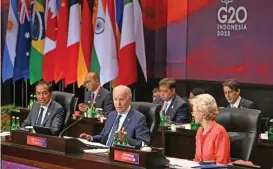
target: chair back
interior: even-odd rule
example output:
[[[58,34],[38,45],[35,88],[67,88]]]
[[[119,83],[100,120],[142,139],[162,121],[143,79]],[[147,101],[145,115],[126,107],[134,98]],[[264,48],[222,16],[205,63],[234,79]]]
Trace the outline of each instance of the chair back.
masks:
[[[154,104],[155,103],[141,102],[132,102],[131,104],[132,108],[138,111],[144,115],[145,115],[147,121],[147,125],[150,131],[151,137],[151,143],[153,139],[153,136],[155,136],[155,132],[156,133],[160,123],[160,119],[159,115],[160,109],[160,105]]]
[[[52,94],[52,100],[56,101],[58,103],[64,108],[65,112],[65,117],[64,126],[65,126],[69,118],[71,118],[72,114],[75,110],[75,104],[78,104],[76,103],[75,102],[75,98],[74,94],[70,93],[57,91],[53,91]]]
[[[219,114],[216,120],[218,122],[217,123],[221,124],[225,128],[229,135],[231,148],[231,152],[230,153],[232,158],[236,159],[249,160],[250,157],[254,146],[255,146],[257,140],[260,133],[261,119],[261,111],[259,110],[239,108],[222,108],[224,109],[220,109]]]

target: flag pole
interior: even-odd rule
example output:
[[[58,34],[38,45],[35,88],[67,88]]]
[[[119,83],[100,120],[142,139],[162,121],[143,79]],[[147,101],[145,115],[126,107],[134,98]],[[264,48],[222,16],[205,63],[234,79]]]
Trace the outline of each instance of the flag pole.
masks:
[[[21,88],[21,105],[23,108],[24,104],[24,81],[22,81]]]
[[[58,83],[59,91],[62,91],[62,87],[61,84],[62,86],[62,81],[59,81]]]
[[[61,83],[61,89],[62,87],[61,91],[64,92],[64,80],[62,80]]]
[[[135,102],[135,97],[136,89],[134,87],[133,92],[133,102]]]
[[[13,103],[15,106],[15,102],[16,90],[15,82],[12,82],[13,86]]]
[[[25,80],[25,89],[26,93],[25,98],[26,99],[25,102],[26,104],[25,105],[27,108],[28,98],[28,83],[26,78]]]
[[[73,94],[75,94],[75,83],[73,83]]]

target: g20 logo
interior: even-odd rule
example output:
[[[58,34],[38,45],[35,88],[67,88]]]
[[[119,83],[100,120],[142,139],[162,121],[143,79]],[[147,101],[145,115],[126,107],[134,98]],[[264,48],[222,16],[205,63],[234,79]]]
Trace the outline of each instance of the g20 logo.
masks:
[[[232,2],[234,0],[221,0],[221,2],[226,4],[226,6],[224,7],[219,8],[217,15],[218,19],[219,22],[223,24],[233,24],[237,22],[237,23],[242,24],[247,20],[247,11],[245,7],[241,6],[237,8],[232,7],[228,7],[228,4]]]

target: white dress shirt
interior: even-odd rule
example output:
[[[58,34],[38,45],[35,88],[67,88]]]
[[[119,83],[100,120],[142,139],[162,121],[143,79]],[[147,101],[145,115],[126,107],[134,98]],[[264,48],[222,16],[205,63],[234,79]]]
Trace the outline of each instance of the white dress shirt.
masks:
[[[239,95],[239,97],[234,104],[230,104],[231,108],[239,108],[240,100],[241,102],[241,97]]]
[[[41,121],[41,125],[42,124],[46,114],[47,114],[47,111],[49,106],[51,102],[51,100],[45,105],[40,107],[39,113],[37,118],[36,121],[37,124],[37,121],[41,112],[41,108],[43,108],[44,109],[43,114]]]
[[[118,113],[118,114],[117,118],[120,114],[121,116],[119,121],[118,130],[121,130],[121,128],[127,116],[129,111],[131,108],[131,106],[130,106],[122,113]]]

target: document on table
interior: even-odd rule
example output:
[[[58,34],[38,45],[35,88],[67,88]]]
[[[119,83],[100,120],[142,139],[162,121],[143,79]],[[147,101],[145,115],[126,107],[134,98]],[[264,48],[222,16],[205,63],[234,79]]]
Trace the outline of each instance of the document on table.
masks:
[[[0,134],[1,138],[3,135],[3,137],[11,135],[10,134],[10,132],[1,132]]]
[[[94,147],[98,147],[107,148],[105,149],[109,148],[109,147],[103,144],[95,142],[91,142],[85,139],[77,138],[78,140],[87,145],[94,146]]]
[[[109,149],[87,149],[83,151],[86,153],[94,154],[99,153],[108,153],[109,151]]]
[[[174,168],[185,169],[192,169],[190,168],[198,165],[200,164],[198,162],[182,159],[167,157],[166,158],[170,161],[169,164],[170,168]]]

